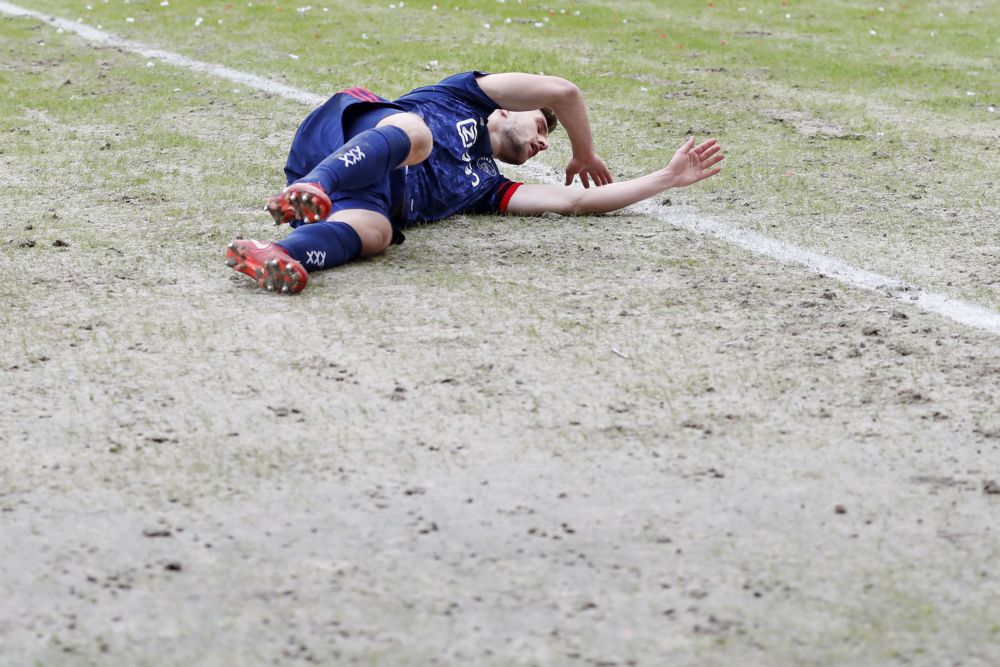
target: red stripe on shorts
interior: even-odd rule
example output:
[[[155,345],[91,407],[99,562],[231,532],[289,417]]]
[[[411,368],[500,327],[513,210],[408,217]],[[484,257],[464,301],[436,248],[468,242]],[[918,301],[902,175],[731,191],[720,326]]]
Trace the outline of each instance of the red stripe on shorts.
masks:
[[[360,87],[354,87],[339,91],[342,93],[347,94],[361,101],[370,102],[379,102],[378,98],[370,92]]]

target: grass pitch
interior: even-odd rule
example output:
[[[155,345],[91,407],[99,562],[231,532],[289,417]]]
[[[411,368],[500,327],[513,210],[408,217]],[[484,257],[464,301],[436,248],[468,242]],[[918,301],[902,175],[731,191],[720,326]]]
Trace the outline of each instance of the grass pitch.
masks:
[[[461,218],[421,228],[384,256],[318,275],[300,297],[284,299],[261,293],[221,265],[222,246],[236,234],[264,238],[276,234],[260,204],[278,186],[287,144],[308,108],[104,47],[29,20],[0,18],[0,157],[5,215],[0,250],[0,370],[5,377],[0,478],[0,661],[15,664],[203,664],[315,662],[329,664],[995,664],[1000,643],[995,525],[1000,366],[995,337],[670,226],[669,216],[696,212],[997,309],[998,19],[998,3],[719,2],[607,3],[426,2],[304,5],[32,1],[32,8],[169,50],[325,94],[356,83],[390,97],[467,68],[558,73],[577,82],[587,95],[599,150],[620,178],[659,166],[689,132],[720,137],[728,152],[724,175],[689,190],[667,193],[666,221],[630,213],[579,219]],[[559,143],[544,159],[557,170],[569,155]]]

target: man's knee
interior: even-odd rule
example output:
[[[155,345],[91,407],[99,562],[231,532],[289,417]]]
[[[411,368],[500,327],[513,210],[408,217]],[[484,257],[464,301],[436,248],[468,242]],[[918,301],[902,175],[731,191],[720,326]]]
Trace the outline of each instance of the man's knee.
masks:
[[[362,212],[348,211],[348,215],[335,215],[333,219],[341,218],[341,221],[350,225],[360,237],[362,244],[360,255],[366,257],[378,255],[385,251],[391,243],[393,235],[392,227],[389,221],[382,215],[366,211]],[[349,213],[361,213],[353,215]]]
[[[411,146],[409,154],[403,164],[407,166],[418,164],[424,161],[429,156],[433,146],[433,137],[431,131],[421,117],[412,113],[399,113],[387,117],[378,123],[378,126],[391,125],[398,127],[406,133],[410,140]]]

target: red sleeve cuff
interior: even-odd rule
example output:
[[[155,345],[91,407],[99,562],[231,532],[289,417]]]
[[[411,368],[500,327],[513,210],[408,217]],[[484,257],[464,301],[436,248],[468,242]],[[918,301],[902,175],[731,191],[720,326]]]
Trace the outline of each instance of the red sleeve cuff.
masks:
[[[523,183],[519,182],[511,183],[504,193],[499,203],[498,211],[502,214],[506,214],[509,202],[512,196]]]

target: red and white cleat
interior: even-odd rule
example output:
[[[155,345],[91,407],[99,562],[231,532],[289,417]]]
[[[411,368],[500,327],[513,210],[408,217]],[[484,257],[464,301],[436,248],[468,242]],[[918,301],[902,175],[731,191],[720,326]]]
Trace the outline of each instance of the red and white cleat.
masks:
[[[227,245],[225,264],[230,267],[254,279],[260,288],[283,293],[296,293],[304,289],[308,281],[308,273],[300,263],[288,255],[284,248],[274,243],[262,243],[255,240],[246,240],[238,239]]]
[[[323,188],[317,183],[295,183],[288,186],[279,194],[269,197],[266,203],[266,209],[278,225],[300,220],[309,223],[325,220],[329,216],[332,206],[331,200]]]

